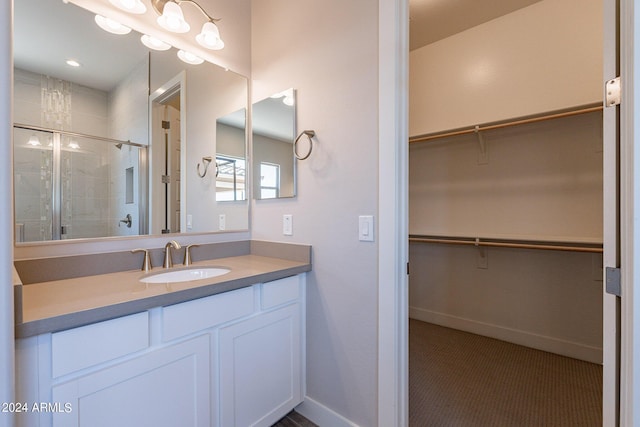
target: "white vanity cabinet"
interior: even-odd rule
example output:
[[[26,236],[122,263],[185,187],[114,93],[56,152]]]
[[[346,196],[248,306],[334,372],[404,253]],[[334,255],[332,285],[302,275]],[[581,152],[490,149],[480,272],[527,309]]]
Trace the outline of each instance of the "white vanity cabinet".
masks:
[[[18,426],[179,426],[208,426],[225,427],[270,426],[301,402],[305,394],[304,367],[305,352],[304,321],[305,275],[301,274],[273,281],[68,330],[17,340],[17,366],[18,400],[28,409],[16,416]]]

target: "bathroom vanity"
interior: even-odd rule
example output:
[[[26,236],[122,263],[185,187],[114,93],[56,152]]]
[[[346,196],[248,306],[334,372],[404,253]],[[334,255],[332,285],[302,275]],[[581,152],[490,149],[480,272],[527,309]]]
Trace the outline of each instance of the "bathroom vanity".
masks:
[[[139,280],[157,272],[126,271],[22,285],[21,322],[17,323],[16,351],[18,387],[17,423],[26,426],[215,426],[270,426],[301,402],[305,394],[305,272],[311,269],[310,258],[294,260],[258,255],[254,253],[194,262],[193,267],[214,266],[228,268],[230,273],[213,278],[171,283],[144,283]],[[85,308],[63,313],[53,294],[77,293],[68,303]],[[129,288],[129,301],[115,302]],[[112,295],[105,295],[104,288],[115,288]],[[48,313],[43,318],[37,318],[37,313]]]

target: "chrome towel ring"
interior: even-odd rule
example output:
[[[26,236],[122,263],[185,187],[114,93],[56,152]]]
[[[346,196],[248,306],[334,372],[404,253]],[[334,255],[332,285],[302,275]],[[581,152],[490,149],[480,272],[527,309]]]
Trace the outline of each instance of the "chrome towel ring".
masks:
[[[294,156],[300,160],[305,160],[311,155],[313,147],[313,143],[312,139],[315,135],[315,130],[305,130],[297,136],[294,142],[293,147]],[[297,144],[299,140],[303,135],[306,135],[309,141],[309,149],[306,155],[302,156],[298,154],[297,148]]]
[[[197,172],[199,177],[203,178],[206,176],[207,172],[209,166],[212,161],[212,157],[208,156],[207,157],[203,157],[202,159],[204,166],[204,172],[200,173],[200,163],[197,164]]]

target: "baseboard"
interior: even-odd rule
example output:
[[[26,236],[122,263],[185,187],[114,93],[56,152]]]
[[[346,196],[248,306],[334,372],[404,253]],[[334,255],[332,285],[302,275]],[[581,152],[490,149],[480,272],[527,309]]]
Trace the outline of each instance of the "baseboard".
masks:
[[[409,307],[409,317],[418,320],[493,338],[573,358],[602,365],[602,348],[594,347],[578,343],[509,328],[450,315],[416,307]]]
[[[295,408],[295,411],[299,413],[314,423],[321,427],[357,427],[359,426],[332,410],[307,396],[303,402]]]

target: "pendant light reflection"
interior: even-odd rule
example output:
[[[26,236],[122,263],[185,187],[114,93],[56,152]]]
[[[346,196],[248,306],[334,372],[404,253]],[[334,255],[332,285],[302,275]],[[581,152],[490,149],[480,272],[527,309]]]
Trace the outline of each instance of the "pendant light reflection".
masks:
[[[35,134],[31,136],[30,137],[27,143],[27,144],[31,146],[40,146],[41,144],[41,143],[38,137]]]
[[[110,3],[122,10],[135,14],[144,14],[146,11],[146,7],[141,0],[110,0]]]
[[[198,65],[203,63],[204,61],[203,59],[189,52],[183,50],[179,50],[177,54],[177,55],[183,62],[194,65]]]
[[[145,34],[141,36],[141,41],[144,45],[150,49],[160,51],[164,51],[170,49],[171,45],[160,40],[156,38]]]
[[[127,34],[131,32],[131,28],[125,26],[114,20],[100,15],[95,15],[95,21],[99,27],[104,30],[113,34],[122,35]]]
[[[270,98],[276,98],[274,99],[283,98],[282,101],[285,105],[289,106],[293,106],[294,102],[293,89],[289,89],[282,92],[274,94],[275,95],[270,96]]]

